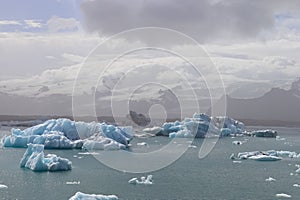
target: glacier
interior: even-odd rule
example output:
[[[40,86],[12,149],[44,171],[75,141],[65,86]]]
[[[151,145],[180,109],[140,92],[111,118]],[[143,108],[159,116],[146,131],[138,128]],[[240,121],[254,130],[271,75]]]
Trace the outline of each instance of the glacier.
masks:
[[[78,192],[68,200],[118,200],[118,197],[115,195],[107,195],[97,194],[99,195],[93,194],[87,194],[80,192]]]
[[[186,138],[190,137],[203,138],[207,136],[207,134],[211,134],[222,137],[240,134],[244,134],[245,127],[243,123],[239,121],[233,119],[229,117],[211,117],[205,114],[201,113],[199,114],[195,113],[192,118],[186,118],[182,121],[168,122],[165,123],[160,127],[147,128],[142,131],[158,135],[167,136],[173,138]]]
[[[72,168],[72,162],[67,159],[56,156],[58,155],[52,154],[44,155],[44,145],[38,144],[28,144],[28,147],[22,158],[20,163],[20,167],[23,167],[28,168],[34,171],[64,171],[71,170]]]
[[[72,148],[97,149],[109,150],[112,149],[122,149],[126,148],[133,137],[132,132],[132,127],[120,127],[104,123],[90,122],[91,123],[73,121],[63,118],[52,119],[38,125],[22,130],[13,128],[10,135],[3,137],[1,141],[3,147],[15,147],[26,148],[29,143],[36,144],[43,144],[46,149],[74,149]]]

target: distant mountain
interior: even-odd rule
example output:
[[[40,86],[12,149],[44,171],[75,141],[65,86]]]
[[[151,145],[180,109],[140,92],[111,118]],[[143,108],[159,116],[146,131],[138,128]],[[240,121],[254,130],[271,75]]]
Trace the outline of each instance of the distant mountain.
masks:
[[[293,82],[290,88],[286,90],[278,88],[273,88],[262,96],[257,98],[247,99],[241,99],[233,98],[227,95],[227,115],[234,118],[241,119],[261,120],[266,121],[300,122],[300,79],[296,80],[298,81]],[[221,106],[216,104],[215,106]]]

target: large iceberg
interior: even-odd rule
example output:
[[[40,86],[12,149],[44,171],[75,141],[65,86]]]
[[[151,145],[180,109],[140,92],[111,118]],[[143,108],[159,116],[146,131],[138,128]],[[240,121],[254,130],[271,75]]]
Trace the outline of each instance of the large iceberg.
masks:
[[[118,197],[114,195],[107,195],[97,194],[99,195],[93,194],[87,194],[80,192],[78,192],[68,200],[118,200]]]
[[[72,163],[67,159],[56,156],[58,155],[52,154],[48,154],[46,157],[44,154],[44,145],[38,144],[28,144],[28,147],[21,160],[20,165],[21,167],[25,167],[30,169],[34,171],[64,171],[71,170],[72,168]]]
[[[59,119],[52,119],[45,122],[41,124],[22,130],[13,128],[11,131],[11,135],[2,138],[3,147],[21,147],[26,148],[29,143],[36,144],[41,144],[45,145],[45,148],[72,149],[70,148],[82,148],[83,146],[87,149],[91,149],[91,147],[95,147],[95,149],[117,149],[114,147],[119,146],[119,149],[121,149],[128,146],[129,142],[132,138],[132,127],[118,127],[104,123],[90,122],[92,123],[78,122],[72,121],[68,119],[61,118]],[[99,148],[102,144],[106,144],[104,148]],[[92,140],[95,140],[93,144],[92,145]]]
[[[202,138],[207,136],[207,134],[211,134],[221,136],[227,136],[239,134],[243,134],[245,128],[243,123],[228,117],[211,117],[205,114],[201,113],[202,114],[194,114],[192,118],[186,118],[182,121],[168,122],[164,123],[161,128],[157,127],[149,128],[144,129],[144,131],[150,133],[154,133],[158,135],[168,136],[173,138],[178,137],[191,137]]]

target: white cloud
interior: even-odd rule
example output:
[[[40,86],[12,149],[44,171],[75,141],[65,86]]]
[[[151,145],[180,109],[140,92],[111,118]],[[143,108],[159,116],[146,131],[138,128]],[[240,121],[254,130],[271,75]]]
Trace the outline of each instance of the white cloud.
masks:
[[[19,21],[13,20],[0,20],[0,26],[3,25],[22,25]]]
[[[42,26],[41,20],[24,20],[25,24],[26,24],[27,28],[42,28],[43,24]]]
[[[78,21],[74,18],[62,18],[54,16],[55,17],[53,17],[47,21],[47,24],[49,31],[53,32],[66,31],[72,31],[80,29],[80,22]]]

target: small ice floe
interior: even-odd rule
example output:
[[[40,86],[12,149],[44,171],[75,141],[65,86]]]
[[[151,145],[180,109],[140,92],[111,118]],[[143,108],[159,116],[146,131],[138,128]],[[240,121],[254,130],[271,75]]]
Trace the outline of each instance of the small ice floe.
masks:
[[[294,174],[295,173],[290,173],[290,176],[293,176]]]
[[[242,145],[244,143],[241,141],[233,141],[232,144],[237,145]]]
[[[235,158],[236,160],[235,154],[233,152],[230,157],[230,159],[234,160]]]
[[[197,146],[193,145],[189,145],[188,148],[197,148]]]
[[[283,138],[279,136],[276,136],[276,140],[279,141],[283,141],[287,139],[285,138]]]
[[[274,178],[270,177],[266,179],[265,180],[265,181],[270,182],[275,182],[277,180]]]
[[[7,189],[9,187],[5,185],[3,185],[5,184],[0,184],[0,189]]]
[[[128,183],[130,184],[134,184],[134,185],[138,184],[151,185],[153,184],[152,175],[148,175],[147,177],[143,177],[145,176],[141,177],[140,181],[137,177],[136,179],[136,177],[129,180]]]
[[[118,197],[115,195],[107,195],[97,194],[99,195],[93,194],[87,194],[80,192],[78,192],[68,200],[84,200],[82,199],[91,200],[118,200]]]
[[[291,198],[292,196],[287,194],[281,193],[277,194],[276,193],[276,197],[285,198]]]
[[[95,152],[80,152],[77,154],[82,155],[99,155],[99,153]]]
[[[266,155],[256,155],[258,156],[253,156],[249,157],[249,159],[259,161],[277,161],[282,159],[281,157]]]
[[[65,183],[68,185],[79,185],[80,183],[80,181],[69,181]]]
[[[138,145],[136,146],[147,146],[149,145],[145,142],[141,142],[136,144]]]
[[[300,185],[298,184],[293,184],[293,187],[300,187]]]
[[[233,163],[242,163],[242,161],[233,161]]]

